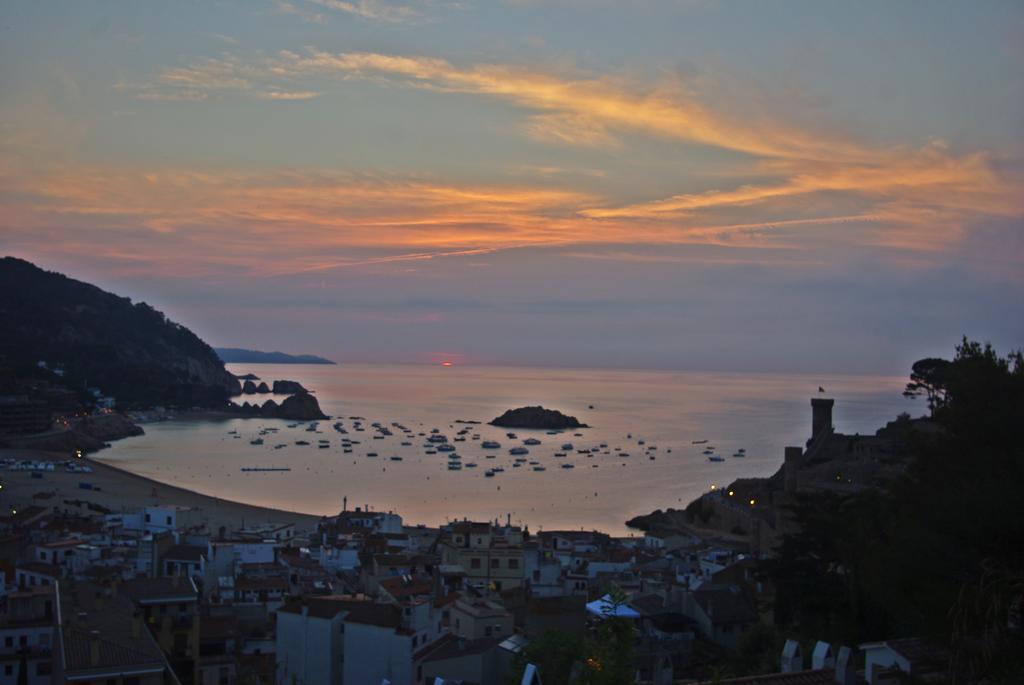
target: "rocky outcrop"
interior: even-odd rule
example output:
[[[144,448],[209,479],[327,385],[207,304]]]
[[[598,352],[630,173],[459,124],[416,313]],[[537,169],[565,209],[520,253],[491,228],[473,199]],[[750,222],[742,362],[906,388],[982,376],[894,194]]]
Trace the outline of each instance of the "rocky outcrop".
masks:
[[[316,398],[308,392],[301,392],[288,397],[279,404],[269,399],[261,405],[253,403],[245,402],[241,405],[231,405],[234,411],[244,416],[257,416],[267,418],[277,418],[300,421],[321,420],[330,418],[323,413]]]
[[[285,399],[280,405],[278,409],[278,417],[291,420],[317,420],[330,418],[323,414],[316,398],[311,394],[307,392],[302,392],[293,395]]]
[[[246,380],[242,387],[242,394],[256,394],[256,386],[252,380]]]
[[[271,390],[265,382],[260,382],[260,384],[256,387],[255,392],[258,394],[267,394],[271,392]]]
[[[60,452],[70,455],[77,449],[87,453],[98,451],[114,440],[144,434],[143,429],[121,414],[112,413],[84,418],[67,430],[6,440],[5,445],[9,447],[47,451]]]
[[[575,417],[566,415],[556,410],[546,409],[540,406],[529,406],[515,409],[507,410],[503,415],[492,420],[490,424],[496,426],[510,428],[541,429],[545,430],[587,428],[586,424],[580,423]]]
[[[291,380],[274,380],[272,390],[273,394],[290,395],[302,393],[306,393],[310,392],[299,383]]]
[[[237,380],[244,381],[248,380],[251,381],[256,381],[261,379],[253,373],[249,373],[240,376],[236,376]]]

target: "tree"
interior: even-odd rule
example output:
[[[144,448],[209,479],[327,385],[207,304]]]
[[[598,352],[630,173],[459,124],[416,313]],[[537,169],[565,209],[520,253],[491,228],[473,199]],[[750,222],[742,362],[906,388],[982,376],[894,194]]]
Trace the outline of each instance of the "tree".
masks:
[[[934,414],[935,410],[944,405],[946,399],[948,374],[951,363],[947,360],[939,358],[926,358],[917,361],[912,366],[910,378],[902,395],[908,398],[915,398],[924,394],[927,398],[929,410]]]

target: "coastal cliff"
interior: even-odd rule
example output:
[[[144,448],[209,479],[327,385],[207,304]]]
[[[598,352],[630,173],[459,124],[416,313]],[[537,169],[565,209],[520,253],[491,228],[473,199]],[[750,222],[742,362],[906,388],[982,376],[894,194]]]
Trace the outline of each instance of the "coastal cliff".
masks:
[[[220,408],[226,405],[229,397],[241,391],[238,380],[228,372],[214,350],[189,329],[170,320],[148,304],[135,302],[57,273],[45,271],[26,261],[11,257],[0,258],[0,319],[4,324],[4,334],[0,339],[0,354],[19,372],[33,369],[40,360],[60,365],[67,387],[96,387],[106,396],[115,397],[120,408],[166,406]]]

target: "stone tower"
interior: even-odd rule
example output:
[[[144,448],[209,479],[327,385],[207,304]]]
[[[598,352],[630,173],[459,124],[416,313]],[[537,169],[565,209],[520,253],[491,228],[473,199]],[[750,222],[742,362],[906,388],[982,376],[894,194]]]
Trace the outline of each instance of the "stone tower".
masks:
[[[811,399],[812,411],[812,432],[811,441],[813,441],[825,433],[829,433],[833,430],[832,417],[832,411],[834,404],[834,399],[816,398]]]

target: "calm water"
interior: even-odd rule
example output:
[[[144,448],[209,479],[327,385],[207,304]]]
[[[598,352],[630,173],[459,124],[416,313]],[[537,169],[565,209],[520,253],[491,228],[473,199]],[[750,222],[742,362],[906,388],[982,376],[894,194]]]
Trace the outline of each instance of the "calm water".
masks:
[[[902,411],[920,412],[922,407],[902,398],[903,377],[884,377],[417,366],[337,365],[230,365],[235,374],[251,372],[265,380],[292,379],[315,391],[323,410],[334,418],[320,423],[320,435],[275,419],[176,421],[147,425],[145,436],[120,441],[97,457],[144,475],[220,497],[318,514],[337,513],[345,495],[349,504],[399,512],[408,523],[438,524],[449,518],[504,519],[507,514],[534,530],[582,526],[623,534],[627,518],[659,508],[680,507],[714,484],[725,484],[738,476],[768,476],[780,466],[784,446],[802,444],[810,432],[810,400],[821,384],[836,401],[834,423],[843,432],[872,432]],[[449,472],[446,454],[425,455],[423,434],[436,427],[451,439],[462,426],[455,419],[490,420],[508,408],[537,403],[574,415],[592,427],[580,431],[584,436],[517,430],[518,440],[507,439],[506,430],[485,425],[471,426],[466,442],[453,442],[464,463],[477,462],[478,467]],[[538,473],[528,464],[514,469],[508,450],[530,436],[542,440],[526,457],[548,468]],[[610,454],[553,456],[565,441],[580,449],[607,443]],[[394,421],[414,430],[413,438],[392,427],[393,436],[377,440],[369,423],[377,421],[387,427]],[[708,439],[725,462],[711,463],[691,441]],[[241,473],[241,467],[292,467],[285,473]],[[260,447],[249,444],[263,427],[278,427]],[[351,416],[365,417],[366,432],[354,432]],[[349,455],[342,452],[342,437],[360,441]],[[490,439],[501,443],[501,450],[483,450],[479,442]],[[350,432],[343,437],[331,427],[339,419]],[[506,470],[487,479],[484,472],[497,465]],[[748,451],[745,459],[730,456],[741,447]],[[329,450],[316,447],[320,439],[330,440]],[[309,440],[310,446],[295,446],[297,440]],[[617,457],[616,446],[631,456]]]

